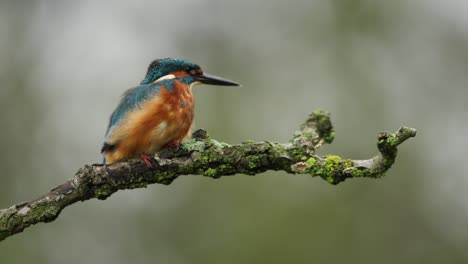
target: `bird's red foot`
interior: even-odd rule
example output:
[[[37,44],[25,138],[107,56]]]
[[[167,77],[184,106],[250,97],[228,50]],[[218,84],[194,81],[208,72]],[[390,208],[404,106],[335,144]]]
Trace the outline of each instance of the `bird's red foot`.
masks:
[[[165,145],[165,147],[178,147],[180,146],[180,142],[178,141],[173,141],[175,142],[171,142]]]
[[[147,167],[152,169],[153,168],[154,168],[152,163],[151,162],[151,157],[146,154],[142,153],[141,155],[140,153],[140,158],[144,161]]]

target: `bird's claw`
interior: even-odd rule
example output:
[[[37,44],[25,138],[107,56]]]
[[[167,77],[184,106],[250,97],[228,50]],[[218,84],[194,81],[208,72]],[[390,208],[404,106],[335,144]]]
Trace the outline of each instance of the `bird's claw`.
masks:
[[[151,161],[151,157],[146,154],[140,154],[141,159],[142,159],[148,168],[153,169],[154,167]]]

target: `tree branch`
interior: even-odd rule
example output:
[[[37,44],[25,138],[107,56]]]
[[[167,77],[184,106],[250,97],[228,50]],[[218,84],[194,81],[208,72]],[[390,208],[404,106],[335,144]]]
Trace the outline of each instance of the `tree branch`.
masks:
[[[26,228],[40,222],[50,222],[56,219],[64,208],[79,201],[83,201],[95,198],[103,200],[119,190],[141,188],[154,183],[169,184],[181,175],[201,175],[213,178],[237,174],[255,175],[270,170],[281,170],[291,174],[308,174],[314,176],[319,176],[332,184],[337,184],[349,178],[363,177],[376,178],[384,175],[394,162],[397,154],[397,146],[409,138],[416,136],[416,130],[404,126],[394,133],[385,132],[378,135],[378,155],[368,160],[356,160],[344,159],[335,155],[329,155],[322,157],[315,154],[315,150],[324,143],[331,143],[334,137],[334,133],[328,113],[321,111],[312,112],[299,131],[294,134],[293,138],[289,143],[281,144],[267,141],[261,142],[254,142],[248,141],[238,145],[231,145],[211,139],[204,130],[199,130],[193,133],[192,137],[177,148],[166,148],[154,156],[154,169],[147,168],[143,162],[135,159],[107,166],[99,164],[87,165],[80,169],[73,178],[53,189],[48,193],[34,200],[16,204],[6,209],[0,210],[0,241],[8,237],[21,232]]]

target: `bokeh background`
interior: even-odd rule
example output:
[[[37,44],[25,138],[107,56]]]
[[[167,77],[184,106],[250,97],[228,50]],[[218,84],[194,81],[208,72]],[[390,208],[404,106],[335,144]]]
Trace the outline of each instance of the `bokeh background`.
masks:
[[[0,243],[0,263],[336,263],[468,263],[468,165],[466,161],[468,126],[467,118],[468,102],[468,2],[461,0],[373,1],[369,0],[239,1],[15,1],[1,0],[0,5],[0,208],[39,196],[72,176],[82,165],[101,161],[99,151],[109,116],[124,90],[139,83],[153,58],[173,56],[186,58],[199,64],[207,71],[243,83],[240,88],[205,86],[196,87],[196,127],[207,129],[212,137],[230,143],[252,140],[287,141],[310,111],[319,108],[331,111],[336,131],[336,142],[319,150],[321,154],[333,153],[356,159],[376,155],[376,136],[379,131],[395,130],[404,125],[418,128],[418,136],[402,145],[396,163],[384,179],[354,179],[333,187],[319,178],[270,172],[254,177],[240,175],[213,180],[201,177],[182,177],[169,186],[153,185],[145,189],[118,192],[105,201],[92,200],[66,208],[55,222],[37,225]]]

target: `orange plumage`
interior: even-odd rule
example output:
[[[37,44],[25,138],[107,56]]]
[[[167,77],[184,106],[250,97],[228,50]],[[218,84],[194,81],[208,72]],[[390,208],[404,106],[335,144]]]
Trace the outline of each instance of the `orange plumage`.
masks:
[[[181,59],[167,58],[153,61],[150,65],[145,78],[140,85],[127,91],[119,104],[111,116],[104,143],[101,152],[104,157],[104,164],[111,164],[140,155],[149,167],[153,167],[147,155],[155,153],[168,144],[177,145],[189,135],[194,117],[194,98],[191,90],[193,86],[201,83],[206,84],[237,86],[237,83],[214,76],[203,73],[199,66]]]
[[[121,142],[113,152],[104,152],[107,165],[118,161],[143,154],[150,154],[156,152],[169,143],[179,143],[189,135],[194,116],[194,98],[191,91],[191,87],[179,81],[174,81],[174,88],[172,92],[162,86],[158,95],[146,101],[137,109],[129,113],[126,121],[115,129],[110,140],[112,142]]]

